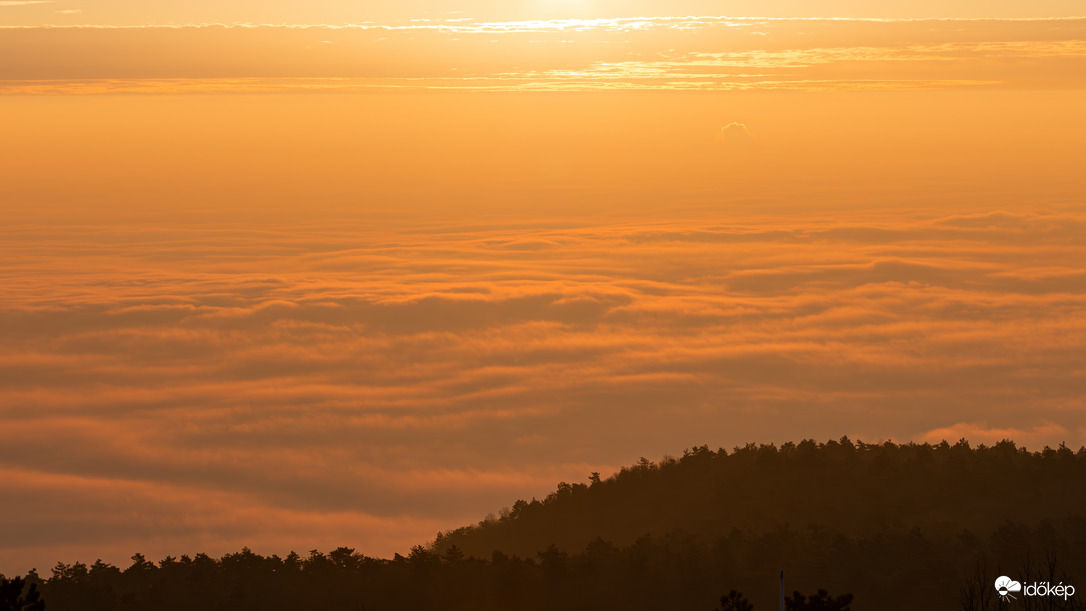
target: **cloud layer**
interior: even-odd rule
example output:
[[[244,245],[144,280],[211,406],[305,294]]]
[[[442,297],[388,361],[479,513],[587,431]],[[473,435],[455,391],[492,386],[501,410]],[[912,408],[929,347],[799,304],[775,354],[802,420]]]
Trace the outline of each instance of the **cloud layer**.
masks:
[[[1086,216],[1064,209],[895,217],[884,212],[839,214],[831,218],[720,217],[687,221],[416,223],[185,226],[27,225],[3,229],[0,368],[0,469],[8,491],[4,520],[24,525],[0,550],[5,571],[94,552],[118,563],[132,553],[222,552],[246,544],[281,553],[285,547],[356,545],[366,553],[386,555],[566,480],[692,445],[839,436],[928,440],[964,436],[985,442],[1012,435],[1032,444],[1083,444],[1086,336]]]

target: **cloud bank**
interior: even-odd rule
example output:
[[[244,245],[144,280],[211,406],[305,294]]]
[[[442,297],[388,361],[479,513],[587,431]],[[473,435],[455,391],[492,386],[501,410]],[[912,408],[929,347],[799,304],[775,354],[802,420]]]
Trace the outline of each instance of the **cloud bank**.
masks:
[[[1085,442],[1086,216],[1056,207],[1047,211],[922,215],[907,219],[873,211],[823,218],[725,217],[673,222],[461,222],[219,225],[27,225],[3,228],[0,342],[0,472],[9,490],[4,519],[23,526],[0,546],[2,569],[12,572],[96,553],[121,564],[132,553],[226,552],[246,544],[272,552],[351,544],[368,554],[387,555],[554,485],[698,443],[719,444],[834,436],[928,440],[963,436],[988,443],[1012,435],[1030,445]]]

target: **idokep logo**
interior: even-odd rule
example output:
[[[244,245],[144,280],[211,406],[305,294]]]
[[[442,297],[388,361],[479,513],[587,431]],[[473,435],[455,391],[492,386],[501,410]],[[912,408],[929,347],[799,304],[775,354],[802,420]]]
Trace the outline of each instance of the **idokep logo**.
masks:
[[[1021,583],[1013,580],[1006,576],[1001,576],[995,580],[995,587],[1001,598],[1008,598],[1013,599],[1015,598],[1012,593],[1021,591],[1022,587]]]
[[[1002,600],[1015,599],[1014,593],[1021,593],[1026,596],[1033,597],[1039,596],[1044,597],[1052,596],[1061,597],[1066,600],[1074,595],[1075,589],[1073,585],[1065,585],[1061,582],[1055,585],[1045,582],[1035,582],[1024,587],[1021,583],[1006,576],[1001,576],[995,580],[995,587]]]

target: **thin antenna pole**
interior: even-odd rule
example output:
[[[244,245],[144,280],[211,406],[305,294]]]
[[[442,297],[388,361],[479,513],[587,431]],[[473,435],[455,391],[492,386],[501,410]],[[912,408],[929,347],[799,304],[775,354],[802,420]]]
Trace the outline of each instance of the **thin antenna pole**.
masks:
[[[784,577],[784,573],[783,568],[780,572],[779,600],[779,607],[780,611],[785,611],[785,600]]]

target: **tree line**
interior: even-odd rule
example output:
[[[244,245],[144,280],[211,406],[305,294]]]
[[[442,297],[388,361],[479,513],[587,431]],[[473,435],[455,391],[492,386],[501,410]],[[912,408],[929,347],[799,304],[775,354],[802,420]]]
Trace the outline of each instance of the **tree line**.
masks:
[[[766,532],[786,523],[798,528],[813,524],[850,536],[870,535],[890,529],[905,531],[915,528],[932,537],[952,538],[965,530],[985,536],[1009,521],[1032,524],[1086,514],[1086,447],[1075,452],[1063,445],[1032,452],[1009,441],[973,448],[964,439],[955,444],[907,444],[854,442],[845,437],[837,441],[786,443],[781,446],[749,444],[729,451],[698,446],[685,450],[680,458],[666,457],[656,463],[644,458],[604,480],[592,473],[587,483],[562,483],[544,499],[519,500],[492,518],[437,535],[434,545],[439,551],[455,545],[469,554],[484,556],[495,550],[527,556],[553,543],[566,550],[579,550],[598,537],[625,546],[644,534],[659,535],[671,532],[690,532],[711,538],[729,534],[733,529]]]
[[[1041,576],[1071,583],[1086,576],[1085,452],[1060,447],[1031,453],[1008,442],[993,446],[864,444],[841,441],[741,447],[728,452],[695,446],[678,459],[644,460],[605,479],[592,473],[587,484],[562,484],[543,500],[519,501],[499,516],[447,533],[394,558],[370,557],[351,548],[264,556],[247,549],[217,558],[202,553],[152,561],[137,553],[129,566],[58,562],[45,577],[31,570],[20,587],[24,594],[33,587],[52,611],[112,611],[206,609],[368,611],[409,610],[540,611],[623,610],[746,611],[777,608],[779,570],[786,570],[789,610],[942,609],[985,611],[1003,608],[992,583],[998,575]],[[1029,609],[1083,609],[1076,601],[1024,600]]]

